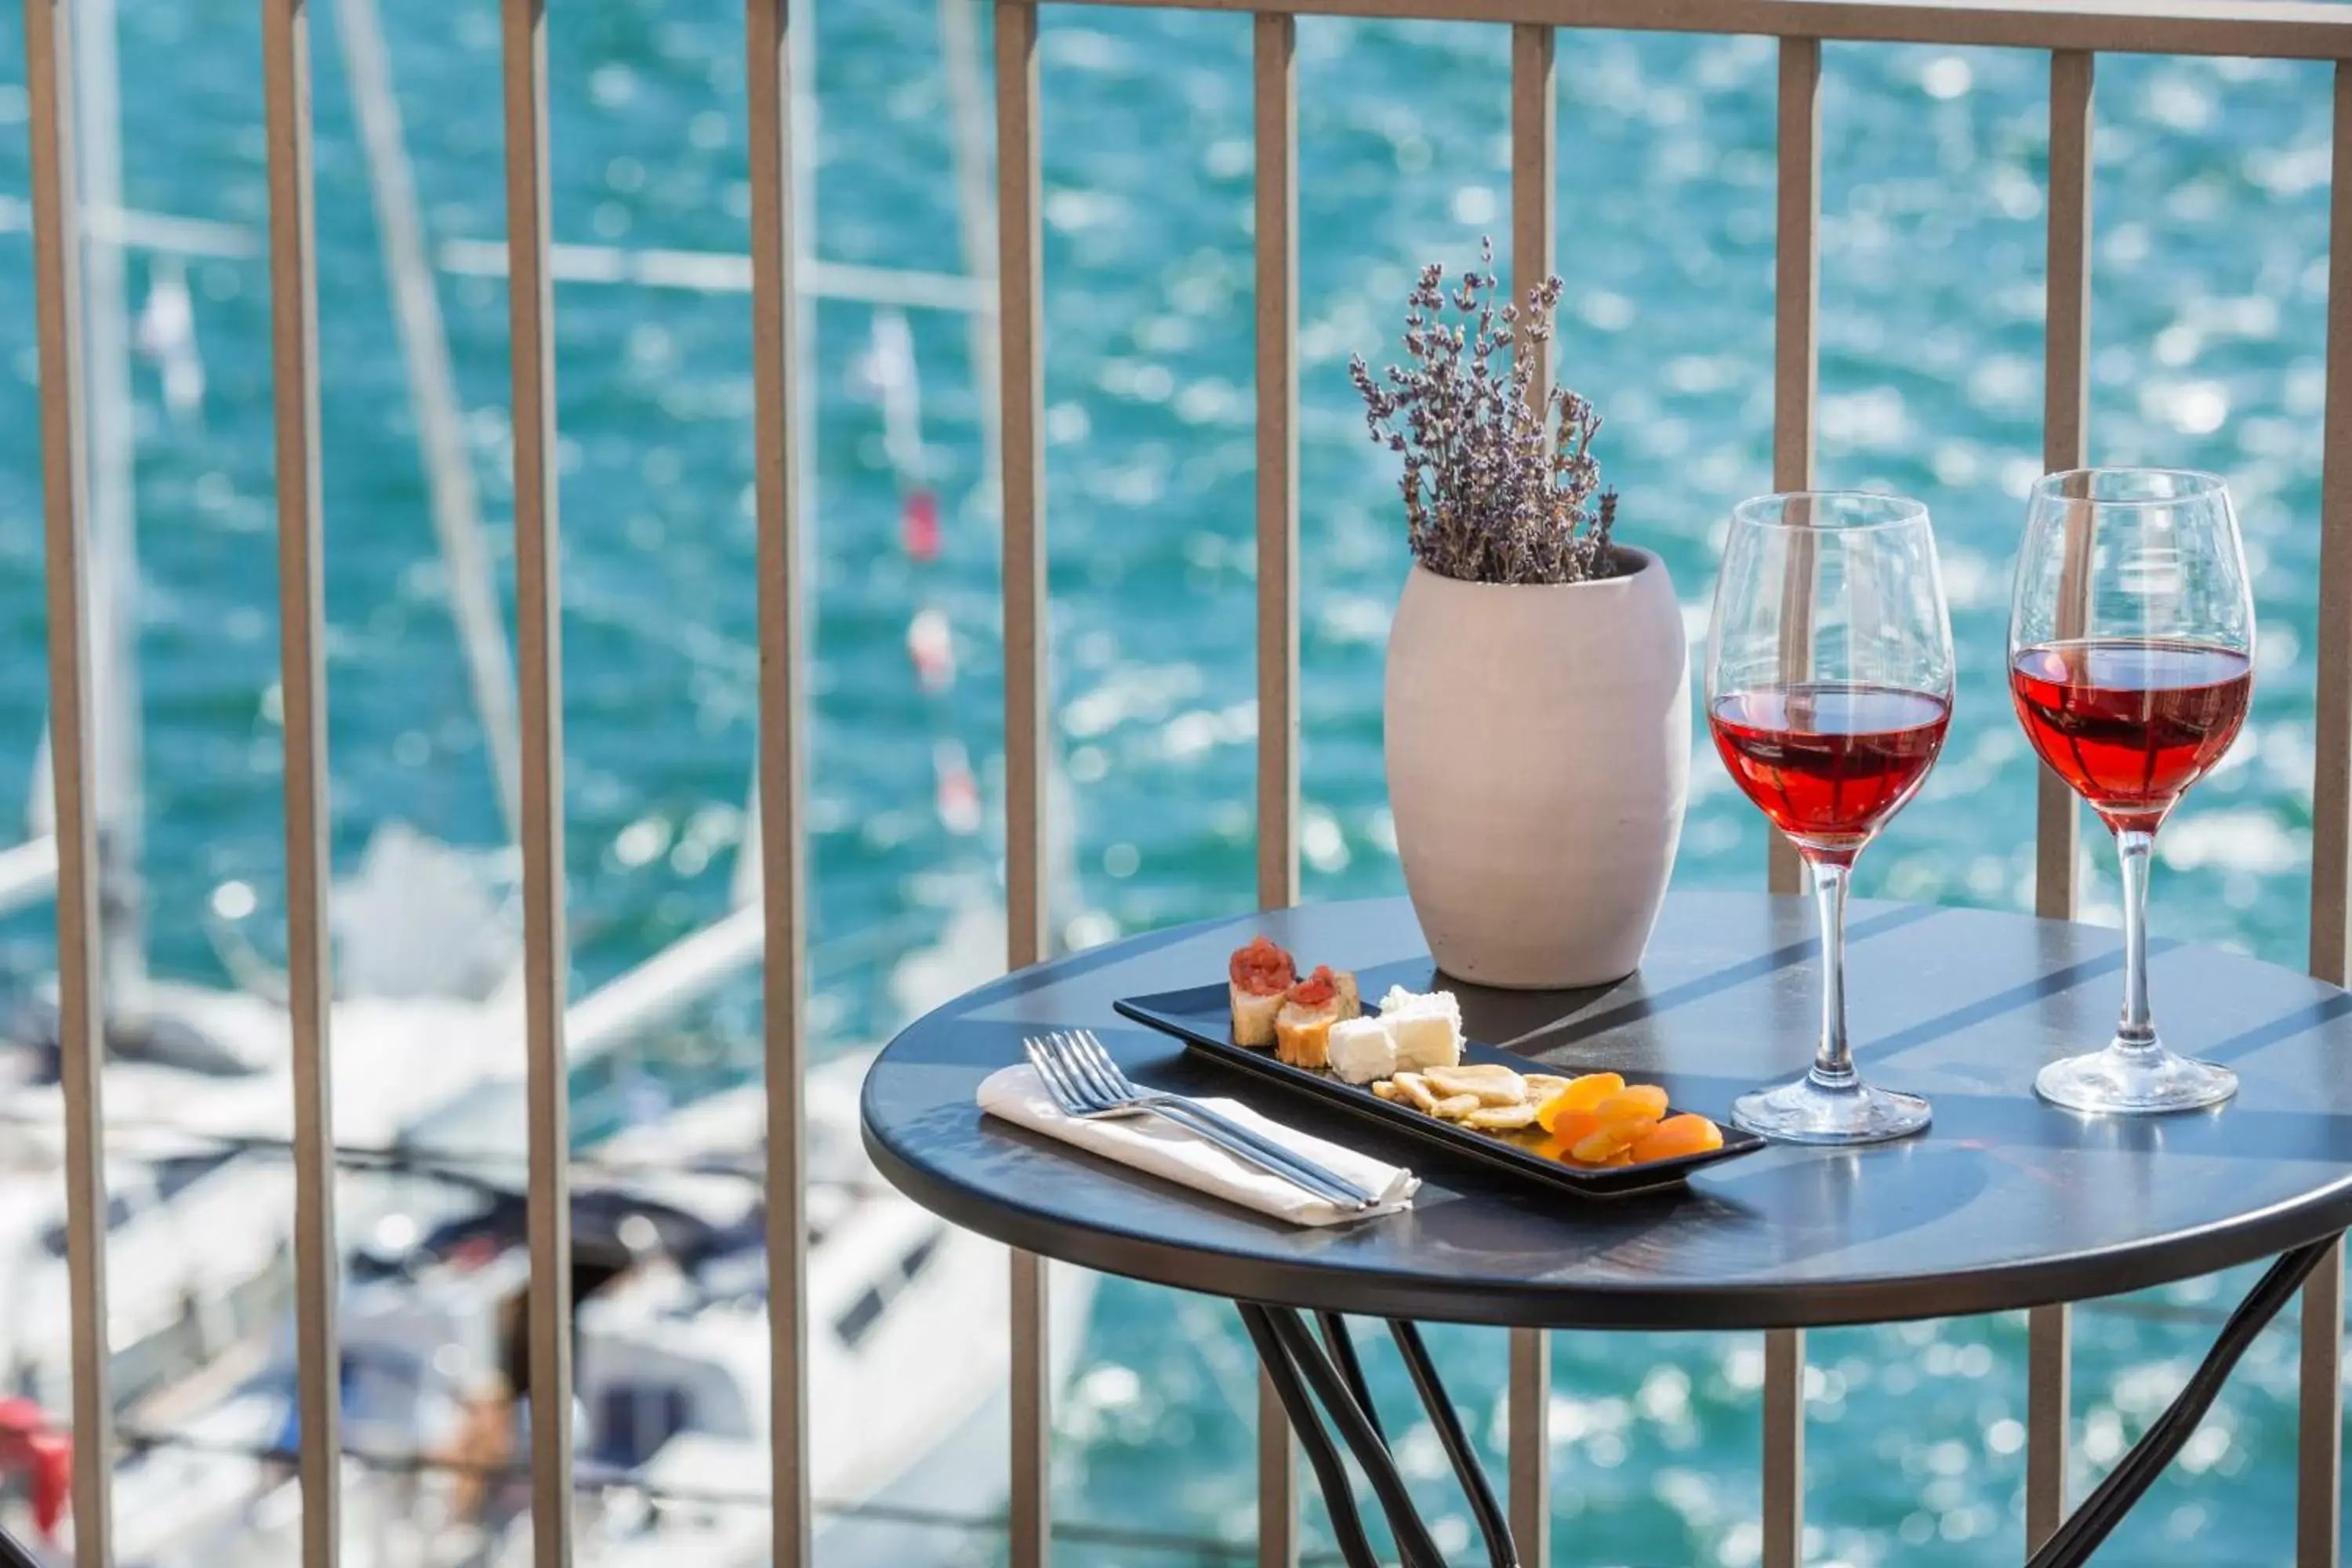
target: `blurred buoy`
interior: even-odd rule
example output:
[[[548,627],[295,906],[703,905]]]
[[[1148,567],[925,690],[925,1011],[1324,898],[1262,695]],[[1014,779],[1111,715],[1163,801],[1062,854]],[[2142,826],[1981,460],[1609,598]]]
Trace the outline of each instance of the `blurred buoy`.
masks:
[[[951,738],[937,742],[934,751],[936,783],[935,797],[938,813],[944,826],[953,834],[969,835],[978,831],[982,824],[982,809],[978,787],[962,744]]]
[[[44,1539],[53,1541],[67,1510],[71,1478],[71,1447],[69,1438],[53,1426],[47,1412],[27,1397],[0,1397],[0,1480],[20,1474],[29,1482],[34,1521]]]
[[[165,406],[175,423],[193,421],[202,416],[206,379],[196,336],[193,308],[183,263],[175,257],[165,255],[157,257],[151,270],[150,290],[135,321],[134,341],[140,353],[155,363],[161,373]]]
[[[945,615],[934,607],[925,607],[918,612],[908,627],[907,650],[925,690],[939,693],[953,684],[956,673],[951,629]]]
[[[901,524],[903,548],[912,560],[929,562],[936,559],[941,548],[941,526],[940,504],[936,493],[928,489],[919,489],[908,494],[902,503]]]

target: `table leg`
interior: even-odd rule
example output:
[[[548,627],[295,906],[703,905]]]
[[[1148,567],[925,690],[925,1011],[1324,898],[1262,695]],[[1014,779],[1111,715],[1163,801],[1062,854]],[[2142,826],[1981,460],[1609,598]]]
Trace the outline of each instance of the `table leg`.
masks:
[[[1238,1309],[1305,1443],[1346,1556],[1354,1564],[1353,1546],[1366,1539],[1346,1469],[1322,1423],[1327,1413],[1378,1497],[1406,1568],[1444,1568],[1444,1560],[1414,1507],[1382,1435],[1343,1316],[1318,1313],[1329,1350],[1318,1344],[1298,1312],[1241,1302]],[[1413,1323],[1395,1321],[1391,1325],[1409,1371],[1466,1493],[1486,1542],[1492,1568],[1519,1568],[1507,1521]]]
[[[1381,1568],[1357,1512],[1344,1460],[1331,1442],[1314,1403],[1302,1385],[1286,1346],[1274,1331],[1269,1310],[1245,1303],[1236,1304],[1266,1373],[1289,1416],[1290,1421],[1325,1498],[1340,1553],[1349,1568]]]
[[[1492,1568],[1519,1568],[1519,1561],[1508,1521],[1420,1336],[1417,1325],[1406,1320],[1391,1320],[1390,1326],[1417,1392],[1429,1413],[1486,1541]]]
[[[2225,1379],[2260,1331],[2294,1296],[2305,1279],[2326,1258],[2334,1237],[2282,1254],[2229,1319],[2208,1354],[2177,1398],[2105,1480],[2029,1561],[2028,1568],[2077,1568],[2087,1561],[2180,1450],[2210,1407]]]
[[[1343,1379],[1318,1347],[1298,1312],[1286,1309],[1260,1309],[1300,1377],[1319,1401],[1364,1473],[1386,1516],[1404,1568],[1445,1568],[1444,1561],[1414,1507],[1386,1446]]]
[[[1379,1439],[1384,1444],[1387,1440],[1344,1315],[1324,1310],[1314,1314],[1332,1361]]]
[[[1326,1411],[1363,1470],[1390,1523],[1406,1568],[1443,1568],[1444,1560],[1415,1510],[1391,1456],[1343,1316],[1318,1313],[1328,1346],[1319,1345],[1297,1310],[1236,1303],[1318,1478],[1349,1568],[1378,1568],[1342,1457],[1322,1422]],[[2082,1568],[2184,1447],[2248,1347],[2325,1258],[2336,1238],[2330,1237],[2283,1253],[2231,1316],[2206,1357],[2179,1395],[2105,1479],[2031,1558],[2026,1568]],[[1507,1521],[1414,1323],[1395,1319],[1389,1324],[1410,1374],[1459,1479],[1487,1545],[1492,1568],[1519,1568]]]

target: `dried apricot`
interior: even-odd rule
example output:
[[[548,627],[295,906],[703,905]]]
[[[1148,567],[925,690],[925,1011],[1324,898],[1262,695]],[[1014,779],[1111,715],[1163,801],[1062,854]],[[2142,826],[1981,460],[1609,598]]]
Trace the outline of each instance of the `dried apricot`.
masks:
[[[1551,1135],[1550,1152],[1554,1158],[1570,1158],[1570,1152],[1575,1144],[1599,1129],[1602,1124],[1598,1117],[1591,1110],[1571,1110],[1558,1114],[1549,1129]]]
[[[1698,1153],[1721,1148],[1724,1141],[1720,1129],[1710,1119],[1693,1113],[1683,1113],[1660,1121],[1630,1147],[1633,1160],[1642,1163]]]
[[[1595,1131],[1571,1146],[1570,1152],[1575,1159],[1591,1163],[1607,1163],[1615,1155],[1628,1150],[1657,1125],[1655,1118],[1602,1121]]]
[[[1657,1121],[1667,1115],[1668,1104],[1665,1089],[1656,1085],[1640,1084],[1622,1089],[1597,1101],[1593,1108],[1604,1121],[1638,1120]]]
[[[1557,1120],[1565,1113],[1588,1111],[1625,1087],[1622,1076],[1612,1071],[1581,1076],[1569,1081],[1564,1089],[1546,1101],[1538,1110],[1538,1123],[1548,1131],[1557,1131]]]

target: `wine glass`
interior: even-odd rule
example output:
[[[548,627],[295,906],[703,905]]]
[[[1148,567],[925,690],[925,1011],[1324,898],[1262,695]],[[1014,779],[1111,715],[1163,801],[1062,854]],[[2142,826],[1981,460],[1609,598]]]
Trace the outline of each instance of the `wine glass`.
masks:
[[[2050,1063],[2036,1079],[2042,1098],[2076,1110],[2145,1113],[2202,1108],[2230,1099],[2238,1083],[2230,1068],[2181,1058],[2163,1046],[2151,1022],[2147,994],[2146,905],[2155,833],[2184,792],[2217,764],[2243,724],[2252,694],[2254,614],[2240,538],[2225,484],[2212,474],[2150,468],[2103,468],[2049,474],[2034,485],[2015,583],[2010,642],[2011,693],[2024,731],[2044,763],[2089,804],[2114,834],[2122,864],[2126,994],[2117,1033],[2105,1049]]]
[[[1820,1037],[1811,1071],[1796,1081],[1739,1097],[1732,1112],[1736,1124],[1767,1137],[1818,1144],[1867,1143],[1902,1137],[1927,1128],[1932,1112],[1925,1099],[1866,1085],[1855,1071],[1847,1037],[1843,978],[1845,904],[1851,868],[1864,846],[1918,788],[1942,747],[1951,710],[1955,663],[1928,510],[1916,500],[1859,492],[1801,492],[1750,499],[1735,509],[1717,587],[1707,657],[1706,710],[1715,742],[1736,783],[1792,843],[1811,869],[1821,925],[1824,975]]]

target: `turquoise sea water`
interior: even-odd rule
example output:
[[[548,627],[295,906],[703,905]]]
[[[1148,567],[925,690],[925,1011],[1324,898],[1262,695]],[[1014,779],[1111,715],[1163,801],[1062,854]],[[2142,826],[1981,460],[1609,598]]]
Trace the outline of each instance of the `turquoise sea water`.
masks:
[[[1248,906],[1252,879],[1252,443],[1248,18],[1055,6],[1043,29],[1053,682],[1075,878],[1057,921],[1074,942]],[[2093,456],[2217,468],[2236,489],[2261,602],[2263,650],[2249,734],[2165,837],[2157,927],[2299,964],[2305,933],[2329,96],[2320,67],[2112,58],[2100,62]],[[2032,771],[2000,683],[2008,568],[2039,449],[2043,58],[2018,53],[1833,45],[1825,51],[1820,479],[1916,493],[1936,511],[1964,674],[1950,748],[1924,792],[1861,867],[1866,894],[2021,908],[2031,870]],[[583,284],[559,291],[572,921],[584,984],[723,911],[750,762],[753,705],[749,349],[743,296]],[[815,1019],[831,1044],[872,1039],[898,1023],[898,963],[992,883],[988,833],[957,834],[933,804],[939,742],[967,746],[992,803],[998,737],[997,552],[963,320],[913,312],[927,469],[947,513],[940,559],[908,559],[880,412],[863,384],[873,310],[831,300],[816,308]],[[1311,19],[1300,24],[1306,891],[1318,900],[1398,890],[1378,725],[1382,639],[1405,555],[1388,460],[1363,439],[1345,356],[1384,352],[1412,270],[1508,232],[1507,38],[1498,28]],[[1600,403],[1626,536],[1662,552],[1698,628],[1721,515],[1769,482],[1774,52],[1769,41],[1589,34],[1559,44],[1561,374]],[[168,417],[151,365],[136,370],[152,949],[162,970],[219,979],[194,914],[222,879],[280,881],[266,268],[255,258],[189,265],[208,387],[200,421]],[[426,521],[425,479],[331,16],[320,7],[319,203],[336,847],[348,861],[375,824],[402,817],[458,842],[494,842],[499,824]],[[1815,1334],[1808,1461],[1820,1563],[1957,1564],[2015,1560],[2022,1490],[2023,1326],[2000,1318]],[[551,6],[555,232],[564,241],[738,252],[747,212],[739,10],[717,0],[586,0]],[[1560,1563],[1671,1564],[1755,1562],[1759,1339],[1560,1336],[1554,1405]],[[1252,1526],[1250,1373],[1239,1331],[1213,1303],[1106,1281],[1062,1426],[1061,1504],[1069,1517],[1245,1542]],[[927,0],[828,0],[818,21],[817,251],[831,261],[949,271],[961,267],[936,10]],[[121,17],[129,205],[257,228],[266,210],[254,10],[153,0]],[[2265,1334],[2182,1459],[2100,1559],[2121,1564],[2281,1563],[2291,1543],[2294,1331]],[[426,224],[436,242],[501,237],[496,8],[454,4],[384,9]],[[16,806],[45,711],[28,247],[1,244],[0,548],[0,809]],[[2230,1279],[2079,1317],[2075,1406],[2086,1480],[2161,1410],[2245,1281]],[[476,472],[500,559],[509,499],[505,299],[496,278],[439,278]],[[1688,887],[1755,885],[1764,829],[1702,751],[1677,878]],[[1431,1338],[1494,1453],[1501,1336],[1440,1330]],[[25,192],[21,28],[0,10],[0,193]],[[961,673],[948,695],[924,696],[908,666],[907,626],[926,606],[946,616]],[[28,984],[50,964],[44,917],[7,924],[0,963]],[[1466,1543],[1433,1438],[1405,1438],[1406,1465]],[[703,1034],[740,1038],[754,1016],[748,993],[715,1009]],[[1190,1561],[1191,1554],[1072,1545],[1073,1563]],[[2113,875],[2098,859],[2088,913],[2112,918]],[[154,264],[131,256],[134,309]]]

